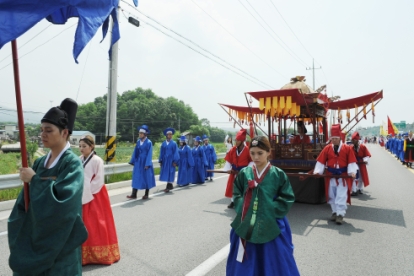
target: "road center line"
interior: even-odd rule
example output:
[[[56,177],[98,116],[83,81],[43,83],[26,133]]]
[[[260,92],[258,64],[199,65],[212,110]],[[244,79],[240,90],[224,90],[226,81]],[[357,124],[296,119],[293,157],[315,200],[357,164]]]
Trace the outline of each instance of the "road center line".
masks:
[[[0,236],[7,235],[8,232],[6,231],[2,232],[0,232]]]
[[[229,253],[230,249],[230,244],[227,244],[227,245],[213,255],[187,274],[184,276],[200,276],[205,275],[211,270],[215,267],[227,257]]]

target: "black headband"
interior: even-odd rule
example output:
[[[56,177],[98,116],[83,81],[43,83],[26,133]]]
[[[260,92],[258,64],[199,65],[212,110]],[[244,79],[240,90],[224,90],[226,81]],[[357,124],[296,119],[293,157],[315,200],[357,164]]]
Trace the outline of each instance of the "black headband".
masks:
[[[250,144],[250,148],[257,147],[258,147],[267,151],[271,150],[269,149],[268,149],[267,145],[259,140],[258,140],[254,138],[253,139]]]

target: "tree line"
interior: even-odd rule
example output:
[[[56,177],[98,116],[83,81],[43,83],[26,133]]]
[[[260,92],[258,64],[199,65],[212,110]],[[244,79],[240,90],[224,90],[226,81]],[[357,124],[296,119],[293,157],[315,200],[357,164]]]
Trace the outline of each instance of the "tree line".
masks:
[[[163,130],[168,127],[172,127],[181,133],[189,131],[195,136],[208,135],[213,142],[222,142],[226,134],[225,131],[216,127],[211,127],[208,119],[203,119],[199,120],[198,116],[194,112],[191,106],[171,96],[167,98],[158,97],[151,89],[143,89],[139,87],[133,90],[129,90],[117,95],[117,140],[135,142],[137,139],[137,127],[143,124],[147,124],[151,132],[149,138],[154,142],[158,142],[164,140]],[[93,102],[79,105],[77,116],[75,122],[75,130],[86,130],[98,135],[106,136],[105,131],[106,125],[107,93],[104,96],[95,98]]]

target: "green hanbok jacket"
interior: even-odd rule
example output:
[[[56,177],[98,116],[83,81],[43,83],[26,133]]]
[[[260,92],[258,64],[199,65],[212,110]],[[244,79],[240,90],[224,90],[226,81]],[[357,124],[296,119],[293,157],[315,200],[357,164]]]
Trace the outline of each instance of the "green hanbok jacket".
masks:
[[[23,190],[19,195],[8,221],[8,236],[10,251],[9,264],[15,275],[82,275],[81,256],[81,245],[87,238],[87,232],[82,220],[83,169],[80,159],[69,148],[62,155],[57,163],[53,168],[47,169],[44,166],[46,156],[40,158],[35,161],[33,168],[36,173],[31,180],[29,187],[30,202],[28,213],[25,212]]]
[[[248,181],[254,180],[253,168],[249,167],[243,168],[238,174],[234,182],[233,193],[235,208],[237,215],[231,225],[238,236],[245,240],[248,235],[249,229],[252,227],[251,237],[248,241],[252,243],[261,244],[268,242],[274,239],[280,234],[280,230],[275,219],[280,219],[286,216],[295,200],[294,194],[289,180],[285,173],[277,167],[271,166],[263,180],[253,191],[251,203],[243,221],[241,221],[244,198],[246,192],[248,188]],[[258,203],[255,223],[251,226],[251,220],[253,212],[253,207],[256,194],[258,197]]]

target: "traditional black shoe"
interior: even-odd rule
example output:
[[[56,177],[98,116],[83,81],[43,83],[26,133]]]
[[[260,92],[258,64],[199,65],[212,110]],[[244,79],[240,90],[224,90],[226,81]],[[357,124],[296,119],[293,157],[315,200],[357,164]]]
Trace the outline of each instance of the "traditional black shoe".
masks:
[[[136,199],[137,197],[138,196],[132,194],[130,195],[125,196],[130,199]]]
[[[331,217],[330,218],[331,221],[336,221],[337,215],[336,213],[332,213]]]
[[[148,197],[149,196],[145,195],[141,198],[144,200],[148,199]]]
[[[232,201],[227,207],[231,209],[235,208],[234,207],[234,203]]]
[[[210,178],[210,182],[214,181],[212,180],[214,179]]]
[[[165,194],[166,193],[169,193],[171,191],[168,189],[164,189]]]
[[[359,194],[357,192],[353,192],[352,191],[351,196],[357,196]]]
[[[363,194],[362,190],[359,190],[358,192],[359,194]]]

